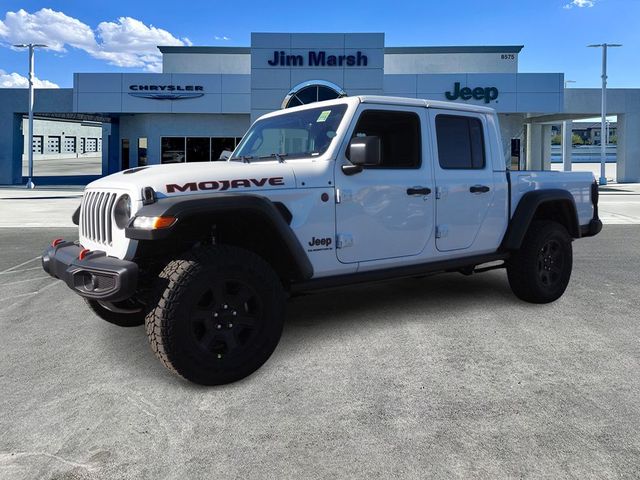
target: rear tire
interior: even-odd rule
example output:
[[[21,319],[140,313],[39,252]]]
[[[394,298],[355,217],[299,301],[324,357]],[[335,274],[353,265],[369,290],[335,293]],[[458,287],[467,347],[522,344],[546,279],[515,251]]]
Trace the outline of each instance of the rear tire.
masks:
[[[274,351],[279,341],[283,327],[285,298],[280,280],[272,269],[262,258],[249,251],[229,245],[195,249],[168,263],[158,277],[157,302],[146,316],[146,331],[153,351],[168,369],[193,382],[205,385],[216,385],[230,383],[246,377],[262,366]]]
[[[561,297],[568,285],[572,269],[572,251],[571,238],[565,228],[559,223],[552,221],[534,221],[530,226],[519,250],[513,254],[507,263],[507,272],[509,283],[514,294],[522,300],[533,303],[550,303]]]
[[[121,311],[117,311],[109,310],[110,303],[106,305],[96,300],[88,299],[84,298],[89,308],[100,318],[112,324],[122,327],[136,327],[144,324],[145,320],[145,314],[144,309],[140,306],[138,311],[132,311],[131,313],[125,313]],[[127,305],[123,302],[119,302],[111,307],[122,307],[122,310],[131,308],[135,310],[139,307],[132,305]]]

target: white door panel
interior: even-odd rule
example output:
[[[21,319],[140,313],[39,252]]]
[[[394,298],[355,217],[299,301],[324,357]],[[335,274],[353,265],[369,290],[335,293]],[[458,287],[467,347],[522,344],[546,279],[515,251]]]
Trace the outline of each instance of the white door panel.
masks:
[[[484,116],[465,112],[442,111],[434,109],[429,112],[434,155],[434,166],[436,190],[436,248],[440,251],[447,251],[467,249],[473,245],[492,205],[495,193],[494,178],[490,154],[487,148],[489,144],[488,131]],[[454,121],[469,118],[482,126],[483,144],[477,147],[483,151],[484,159],[482,168],[464,168],[459,165],[454,168],[447,168],[447,161],[441,156],[443,146],[439,149],[436,119],[440,114]],[[471,148],[472,142],[464,138],[455,138],[456,145],[449,152],[449,156],[456,152],[464,152],[467,143]]]
[[[352,175],[345,175],[341,169],[342,165],[350,165],[345,156],[348,141],[343,145],[336,163],[336,187],[338,194],[336,209],[336,224],[338,244],[337,255],[340,262],[349,263],[416,255],[421,253],[432,236],[434,212],[434,189],[431,165],[431,149],[424,131],[426,112],[423,108],[405,108],[377,105],[373,106],[361,106],[356,117],[366,110],[385,110],[415,113],[420,120],[421,162],[419,168],[365,168],[362,172]],[[346,138],[351,138],[357,121],[356,119]],[[417,187],[418,191],[408,190]]]

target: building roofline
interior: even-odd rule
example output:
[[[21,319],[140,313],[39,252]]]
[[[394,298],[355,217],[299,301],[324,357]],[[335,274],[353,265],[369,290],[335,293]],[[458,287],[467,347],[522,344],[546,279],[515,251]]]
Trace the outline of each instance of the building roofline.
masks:
[[[384,47],[384,54],[439,54],[462,53],[519,53],[524,47],[524,45],[509,45],[499,46],[434,46]],[[251,47],[198,46],[157,46],[161,53],[196,53],[219,54],[251,54]]]
[[[212,53],[221,54],[251,54],[251,47],[229,47],[207,46],[157,46],[161,53],[203,53],[214,54]]]
[[[430,54],[453,53],[519,53],[524,47],[524,45],[509,45],[501,46],[439,46],[395,47],[384,47],[384,54]]]

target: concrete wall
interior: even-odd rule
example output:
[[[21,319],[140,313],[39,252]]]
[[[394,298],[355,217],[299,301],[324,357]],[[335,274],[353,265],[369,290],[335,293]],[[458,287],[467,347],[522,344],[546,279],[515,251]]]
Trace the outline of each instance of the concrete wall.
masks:
[[[404,74],[408,73],[421,74],[476,73],[518,73],[518,53],[411,53],[411,46],[403,53],[385,53],[384,60],[385,74]],[[391,51],[402,49],[386,49]],[[500,58],[504,55],[508,58]]]
[[[617,172],[617,182],[640,182],[640,111],[628,113],[622,115],[618,115],[618,136],[617,153],[618,157]]]
[[[246,75],[251,73],[251,55],[248,53],[214,53],[214,48],[209,52],[195,48],[182,50],[180,53],[163,53],[163,73],[181,73],[228,74],[242,74]]]
[[[59,120],[34,118],[34,136],[42,136],[45,144],[47,143],[47,137],[53,136],[61,138],[61,153],[52,153],[46,152],[46,144],[42,154],[34,154],[34,159],[63,158],[69,156],[69,152],[64,152],[64,142],[65,138],[72,137],[76,139],[76,148],[73,154],[80,156],[84,154],[81,150],[81,138],[102,139],[102,127],[100,124],[90,125],[78,122]],[[21,128],[24,139],[23,156],[23,160],[28,157],[28,119],[24,118]],[[95,151],[90,153],[94,156],[101,151],[101,142],[97,142],[99,148]]]

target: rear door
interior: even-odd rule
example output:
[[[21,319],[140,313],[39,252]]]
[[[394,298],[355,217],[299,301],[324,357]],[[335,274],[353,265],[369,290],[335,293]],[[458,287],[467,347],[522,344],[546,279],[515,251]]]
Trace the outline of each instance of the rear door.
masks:
[[[484,115],[471,112],[464,112],[429,109],[434,155],[434,169],[436,192],[436,248],[440,251],[448,251],[469,249],[473,245],[491,206],[495,192],[493,174],[488,147],[489,143],[488,130]]]

